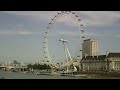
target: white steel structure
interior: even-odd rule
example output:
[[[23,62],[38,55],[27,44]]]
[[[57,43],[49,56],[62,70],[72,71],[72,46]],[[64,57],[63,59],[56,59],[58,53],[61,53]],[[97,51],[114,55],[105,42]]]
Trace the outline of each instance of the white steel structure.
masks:
[[[76,22],[78,27],[82,29],[80,34],[82,35],[79,37],[84,38],[83,35],[84,31],[83,28],[83,24],[81,24],[81,20],[82,21],[76,13],[71,11],[61,11],[61,12],[54,16],[54,19],[53,17],[47,27],[47,31],[46,29],[44,37],[44,43],[43,41],[44,45],[44,50],[45,58],[48,64],[51,65],[52,68],[58,67],[56,66],[56,62],[55,64],[52,58],[51,58],[48,46],[48,37],[49,33],[52,29],[53,26],[57,21],[60,17],[64,17],[64,15],[70,15],[74,22],[75,21]],[[62,39],[59,41],[62,41],[65,46],[66,50],[65,48],[66,51],[64,52],[68,52],[68,54],[70,58],[71,62],[72,60],[72,58],[66,45],[66,42],[68,42]],[[67,59],[67,56],[66,57]]]
[[[67,60],[66,64],[65,62],[66,65],[63,65],[67,67],[66,70],[68,72],[69,72],[69,68],[68,70],[69,64],[68,66],[69,58],[71,63],[73,61],[69,51],[66,43],[67,43],[67,40],[61,39],[59,41],[63,42],[65,55]],[[68,56],[69,56],[69,57],[68,58]]]
[[[62,66],[65,67],[66,67],[66,71],[68,74],[69,70],[69,66],[72,65],[73,65],[73,60],[70,53],[66,43],[67,43],[67,40],[61,39],[59,41],[63,42],[65,55],[67,60],[67,62]],[[73,68],[74,66],[74,71],[77,71],[77,69],[74,65]],[[69,59],[70,59],[70,60],[69,61]]]

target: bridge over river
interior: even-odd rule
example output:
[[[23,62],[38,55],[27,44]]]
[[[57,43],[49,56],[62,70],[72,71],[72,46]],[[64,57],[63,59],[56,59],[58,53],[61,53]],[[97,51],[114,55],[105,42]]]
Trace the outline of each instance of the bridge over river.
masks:
[[[27,66],[14,66],[2,65],[1,67],[0,65],[0,69],[3,68],[5,70],[18,69],[23,69],[23,70],[27,68]]]

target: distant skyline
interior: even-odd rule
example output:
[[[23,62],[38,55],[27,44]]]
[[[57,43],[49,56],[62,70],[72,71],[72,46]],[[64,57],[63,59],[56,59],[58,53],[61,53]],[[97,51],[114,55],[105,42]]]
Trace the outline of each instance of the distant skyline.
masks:
[[[44,33],[46,30],[47,26],[50,21],[59,11],[0,11],[0,62],[6,61],[10,61],[11,62],[15,59],[19,61],[20,62],[37,62],[41,60],[44,60],[44,54],[43,43]],[[120,24],[120,12],[118,11],[73,11],[77,13],[82,20],[82,22],[84,26],[86,39],[90,38],[94,38],[98,40],[99,50],[99,54],[104,54],[107,52],[105,51],[114,52],[120,52]],[[64,61],[63,59],[65,59],[64,55],[64,51],[63,44],[57,40],[60,38],[64,38],[68,40],[69,41],[68,46],[72,55],[74,55],[77,45],[79,42],[79,32],[77,27],[71,23],[73,19],[69,17],[61,17],[53,27],[53,29],[49,34],[49,46],[53,59],[54,57],[55,62]]]

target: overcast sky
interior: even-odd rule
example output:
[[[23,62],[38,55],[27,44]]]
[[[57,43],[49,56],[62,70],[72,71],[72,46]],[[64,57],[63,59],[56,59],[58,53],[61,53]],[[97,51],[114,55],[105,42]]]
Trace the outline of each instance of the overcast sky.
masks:
[[[36,62],[42,60],[44,60],[44,54],[43,43],[44,33],[46,30],[47,26],[50,21],[59,11],[0,11],[0,61],[12,61],[16,59],[21,62]],[[86,39],[89,38],[95,38],[98,40],[99,46],[99,54],[105,54],[106,51],[113,52],[120,52],[120,29],[119,31],[120,25],[120,12],[116,11],[73,11],[77,13],[82,20],[82,22],[84,26]],[[79,42],[79,36],[80,36],[78,28],[75,24],[76,22],[73,25],[74,20],[75,19],[68,15],[58,19],[56,23],[54,25],[53,29],[49,34],[49,49],[51,53],[52,59],[53,57],[56,62],[59,61],[63,61],[61,60],[65,59],[64,54],[64,50],[63,45],[58,39],[62,37],[63,37],[69,41],[68,46],[72,56],[74,56],[75,52],[76,52],[76,48]]]

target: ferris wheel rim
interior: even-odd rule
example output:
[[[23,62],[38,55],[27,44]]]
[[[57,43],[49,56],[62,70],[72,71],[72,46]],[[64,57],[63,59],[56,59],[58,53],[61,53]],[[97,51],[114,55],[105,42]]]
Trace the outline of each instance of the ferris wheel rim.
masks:
[[[82,21],[78,15],[74,12],[70,11],[61,11],[61,12],[54,16],[54,18],[52,18],[47,27],[47,31],[45,32],[44,41],[44,45],[45,43],[44,49],[46,49],[44,52],[45,55],[46,53],[45,58],[49,59],[47,60],[53,64],[55,64],[52,60],[51,55],[50,57],[50,53],[48,47],[48,34],[51,30],[53,25],[54,25],[55,21],[56,23],[58,19],[64,14],[70,14],[74,15],[77,20],[78,18],[78,22],[81,22]],[[83,28],[81,31],[82,35],[84,32]],[[80,27],[83,27],[83,24],[80,24]],[[83,38],[83,35],[80,36]]]

